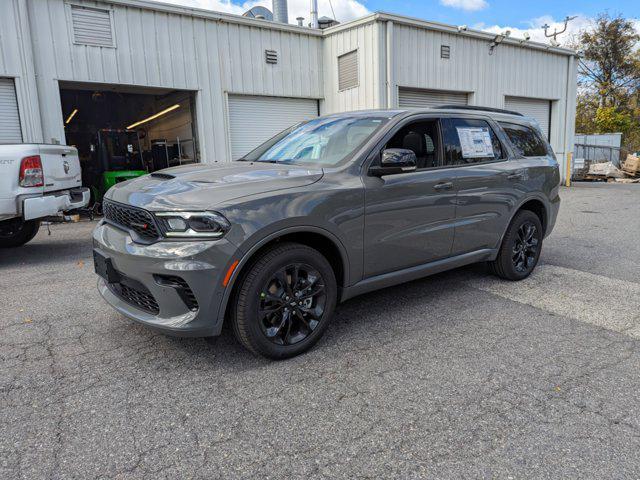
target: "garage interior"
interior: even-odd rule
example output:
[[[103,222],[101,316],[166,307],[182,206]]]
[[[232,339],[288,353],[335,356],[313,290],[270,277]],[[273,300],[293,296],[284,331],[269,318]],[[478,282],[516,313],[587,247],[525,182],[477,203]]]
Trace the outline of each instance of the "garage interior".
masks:
[[[175,90],[60,82],[60,92],[66,144],[77,147],[83,174],[83,185],[91,188],[97,193],[101,187],[101,178],[105,172],[111,172],[115,182],[123,181],[134,176],[173,166],[189,164],[198,161],[195,112],[195,92]]]

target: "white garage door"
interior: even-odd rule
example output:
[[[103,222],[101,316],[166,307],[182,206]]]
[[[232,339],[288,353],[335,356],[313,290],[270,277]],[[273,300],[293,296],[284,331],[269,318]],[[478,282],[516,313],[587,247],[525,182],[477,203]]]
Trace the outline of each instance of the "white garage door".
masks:
[[[543,133],[549,138],[550,132],[550,119],[551,103],[549,100],[524,98],[520,97],[505,97],[505,109],[518,112],[524,115],[535,119],[540,126]]]
[[[433,107],[443,105],[468,105],[468,94],[463,92],[442,91],[430,90],[421,90],[405,88],[399,88],[399,108],[418,109]]]
[[[232,157],[235,161],[278,133],[299,122],[318,116],[318,101],[311,99],[303,99],[276,97],[234,95],[229,95],[229,116]]]
[[[17,143],[22,143],[22,138],[20,121],[14,83],[13,79],[0,78],[0,144]]]

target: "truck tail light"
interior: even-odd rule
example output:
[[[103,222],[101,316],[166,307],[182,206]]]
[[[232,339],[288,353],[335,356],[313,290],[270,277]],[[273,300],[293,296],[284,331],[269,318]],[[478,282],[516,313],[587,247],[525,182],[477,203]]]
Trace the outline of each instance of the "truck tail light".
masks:
[[[19,173],[19,185],[22,187],[40,187],[44,186],[44,178],[41,159],[39,155],[24,157],[21,161]]]

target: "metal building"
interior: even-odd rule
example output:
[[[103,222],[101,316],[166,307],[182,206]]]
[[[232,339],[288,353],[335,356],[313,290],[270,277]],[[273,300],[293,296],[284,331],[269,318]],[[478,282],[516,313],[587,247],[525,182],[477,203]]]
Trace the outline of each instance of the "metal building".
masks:
[[[90,143],[88,129],[136,129],[143,149],[174,149],[181,161],[224,162],[238,157],[287,126],[319,114],[367,108],[421,107],[442,104],[466,104],[513,109],[534,117],[548,136],[562,164],[573,146],[576,87],[576,57],[572,51],[427,21],[378,12],[361,19],[320,30],[265,20],[138,0],[2,0],[0,22],[0,141]]]

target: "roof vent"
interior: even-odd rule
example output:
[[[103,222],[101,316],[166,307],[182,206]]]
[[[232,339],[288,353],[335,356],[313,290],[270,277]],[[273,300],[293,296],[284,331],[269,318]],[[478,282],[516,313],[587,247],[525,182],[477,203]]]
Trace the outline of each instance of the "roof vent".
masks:
[[[277,51],[273,50],[265,50],[265,59],[267,64],[277,64],[278,62],[278,58]]]

